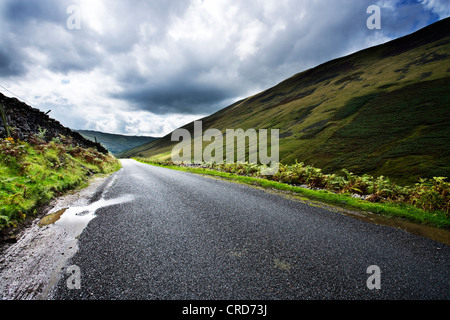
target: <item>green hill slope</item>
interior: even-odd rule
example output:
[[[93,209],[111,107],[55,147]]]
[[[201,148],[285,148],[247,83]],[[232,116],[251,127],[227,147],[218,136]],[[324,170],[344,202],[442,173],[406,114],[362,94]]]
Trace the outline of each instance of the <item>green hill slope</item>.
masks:
[[[87,130],[75,130],[83,136],[88,139],[92,141],[97,141],[103,145],[109,151],[114,154],[117,154],[124,151],[153,141],[159,138],[144,136],[130,136],[114,134],[105,133],[97,131]]]
[[[258,129],[267,128],[280,129],[280,162],[290,164],[299,161],[322,168],[324,172],[336,172],[344,168],[357,174],[385,175],[401,183],[417,182],[417,177],[450,176],[450,17],[412,34],[323,64],[295,75],[271,88],[223,109],[203,119],[203,129],[216,128],[223,132],[227,129]],[[158,140],[121,153],[122,157],[142,156],[155,159],[170,158],[170,151],[177,142],[170,142],[170,134]],[[193,132],[193,122],[183,127]]]

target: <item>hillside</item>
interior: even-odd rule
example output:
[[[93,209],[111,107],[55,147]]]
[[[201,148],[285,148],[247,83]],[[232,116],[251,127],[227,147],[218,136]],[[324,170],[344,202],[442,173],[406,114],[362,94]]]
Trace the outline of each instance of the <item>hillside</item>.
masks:
[[[253,96],[235,103],[203,119],[203,129],[216,128],[223,132],[227,129],[271,128],[280,129],[280,162],[290,164],[299,161],[321,168],[326,172],[339,172],[343,167],[356,174],[386,175],[400,183],[415,183],[418,177],[450,176],[450,113],[448,109],[450,101],[450,17],[407,36],[331,61],[297,74],[273,87]],[[171,150],[176,143],[170,141],[171,133],[159,140],[130,150],[121,154],[122,157],[142,156],[155,159],[169,159]],[[193,122],[183,127],[193,132]]]
[[[63,137],[70,140],[71,144],[85,148],[93,148],[102,153],[108,153],[108,151],[101,145],[83,137],[78,133],[63,125],[58,121],[52,118],[46,113],[34,108],[15,98],[9,98],[0,93],[0,138],[7,138],[9,135],[20,140],[26,141],[35,135],[42,135],[42,138],[48,142],[54,139],[59,139]]]
[[[97,131],[87,130],[74,130],[79,133],[84,137],[92,141],[96,141],[101,144],[113,154],[117,154],[126,150],[148,143],[159,138],[144,136],[130,136],[114,134],[105,133]]]

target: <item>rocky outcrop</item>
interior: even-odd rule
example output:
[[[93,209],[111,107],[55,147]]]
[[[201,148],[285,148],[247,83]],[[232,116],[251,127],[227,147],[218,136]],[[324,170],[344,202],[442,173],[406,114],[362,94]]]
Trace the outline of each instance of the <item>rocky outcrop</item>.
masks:
[[[15,98],[9,98],[0,93],[0,138],[6,138],[8,134],[4,121],[5,120],[8,127],[12,129],[10,133],[16,138],[25,141],[30,137],[45,131],[44,140],[49,141],[55,138],[59,138],[62,136],[71,140],[73,144],[85,148],[94,148],[103,153],[108,153],[108,150],[98,143],[86,139],[80,134],[64,126],[58,121],[53,119],[43,112],[24,103]]]

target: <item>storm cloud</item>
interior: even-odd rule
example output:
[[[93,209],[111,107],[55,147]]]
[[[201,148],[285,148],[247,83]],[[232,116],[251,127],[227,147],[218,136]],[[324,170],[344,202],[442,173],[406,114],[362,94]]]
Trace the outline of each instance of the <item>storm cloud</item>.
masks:
[[[76,129],[90,129],[123,134],[144,134],[161,136],[186,123],[214,112],[242,98],[268,88],[297,73],[332,59],[408,34],[449,15],[448,3],[436,0],[339,0],[302,1],[298,0],[173,0],[169,1],[71,0],[0,0],[0,84],[15,94],[41,109],[52,109],[52,115],[64,124]],[[381,8],[381,30],[367,29],[367,7],[374,4]],[[66,25],[71,13],[66,10],[73,5],[79,9],[80,29],[71,29]]]

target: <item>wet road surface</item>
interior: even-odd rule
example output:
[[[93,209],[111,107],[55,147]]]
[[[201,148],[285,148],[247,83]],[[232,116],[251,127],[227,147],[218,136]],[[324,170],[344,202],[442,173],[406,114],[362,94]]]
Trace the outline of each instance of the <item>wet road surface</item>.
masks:
[[[450,299],[450,246],[397,229],[361,221],[336,212],[294,201],[248,186],[148,165],[131,160],[122,160],[123,168],[114,175],[101,200],[109,205],[96,207],[94,216],[78,238],[78,250],[67,264],[78,268],[78,287],[69,286],[68,280],[71,275],[63,273],[53,293],[53,299],[140,299],[189,300],[244,299],[249,300],[286,299]]]

